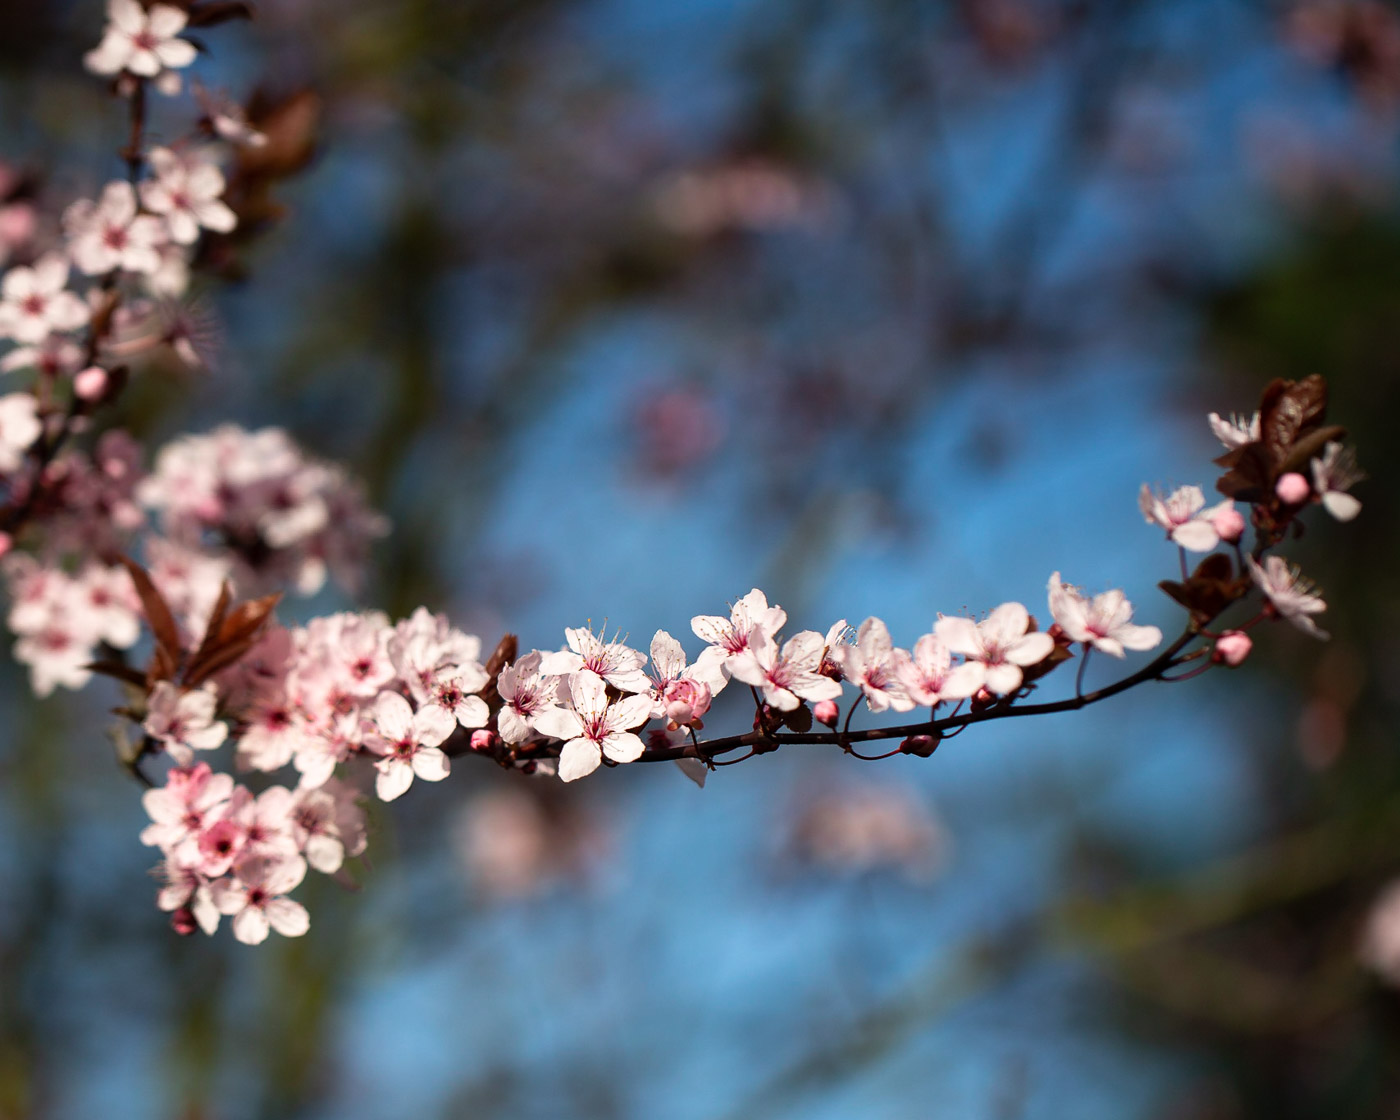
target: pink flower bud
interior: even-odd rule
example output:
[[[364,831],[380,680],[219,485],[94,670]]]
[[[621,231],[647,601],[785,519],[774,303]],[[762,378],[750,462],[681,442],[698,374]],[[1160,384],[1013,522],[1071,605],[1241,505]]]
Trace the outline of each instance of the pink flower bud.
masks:
[[[13,537],[8,533],[0,531],[0,558],[2,558],[10,551],[13,546]]]
[[[678,726],[689,724],[703,716],[710,706],[712,700],[711,691],[708,686],[701,682],[684,677],[669,681],[663,694],[667,718]]]
[[[1252,649],[1252,641],[1248,635],[1241,631],[1227,631],[1217,640],[1212,655],[1212,660],[1233,667],[1240,665],[1247,657]]]
[[[475,751],[488,752],[494,749],[498,740],[496,734],[488,729],[482,728],[473,731],[470,740],[471,749]]]
[[[840,712],[839,705],[833,700],[821,700],[813,708],[814,717],[817,721],[829,727],[834,727],[839,720]]]
[[[99,400],[105,393],[109,384],[109,377],[107,371],[98,366],[92,366],[76,374],[74,378],[74,391],[79,398],[90,403]]]
[[[899,747],[902,753],[911,754],[920,757],[930,757],[936,749],[939,743],[939,738],[931,735],[917,735],[906,738]]]
[[[1245,518],[1232,505],[1218,512],[1212,519],[1212,526],[1223,541],[1230,543],[1238,541],[1242,536],[1246,527]]]
[[[171,914],[170,924],[172,929],[181,936],[191,936],[198,928],[191,907],[185,906],[177,909]]]
[[[28,203],[17,203],[0,208],[0,245],[8,248],[20,246],[33,238],[37,228],[37,211]]]
[[[1306,501],[1311,491],[1309,482],[1303,475],[1297,472],[1288,472],[1278,479],[1275,490],[1276,494],[1280,500],[1289,505],[1296,505]]]

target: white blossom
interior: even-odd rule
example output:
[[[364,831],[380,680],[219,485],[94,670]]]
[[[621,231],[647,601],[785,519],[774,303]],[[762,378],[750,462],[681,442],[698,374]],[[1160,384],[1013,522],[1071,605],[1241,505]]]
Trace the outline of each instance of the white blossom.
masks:
[[[54,252],[43,257],[31,267],[16,267],[6,273],[0,291],[0,335],[25,345],[38,345],[54,334],[76,330],[85,325],[89,317],[88,307],[76,294],[67,290],[70,268],[68,260]]]
[[[826,644],[822,635],[814,631],[802,631],[792,637],[780,648],[764,627],[757,627],[750,632],[748,648],[733,657],[730,667],[733,677],[762,691],[766,703],[781,711],[793,711],[805,700],[815,702],[839,698],[842,690],[839,682],[819,672]]]
[[[188,23],[188,15],[177,7],[156,3],[148,11],[136,0],[108,0],[108,26],[100,45],[85,56],[87,70],[100,75],[113,75],[126,71],[139,77],[155,78],[163,71],[187,68],[197,58],[197,50],[191,42],[178,37]]]
[[[542,712],[535,720],[535,728],[542,734],[565,741],[559,757],[559,777],[567,782],[584,777],[596,770],[604,757],[619,764],[635,761],[645,751],[643,740],[631,730],[646,722],[651,712],[651,699],[645,695],[626,695],[614,702],[609,702],[604,679],[593,671],[578,671],[569,680],[569,707],[557,706]]]
[[[1160,645],[1162,634],[1158,627],[1136,625],[1131,622],[1132,606],[1121,590],[1110,590],[1090,598],[1084,595],[1075,587],[1063,584],[1059,572],[1054,572],[1050,578],[1048,586],[1049,607],[1055,620],[1070,640],[1087,644],[1114,657],[1123,658],[1126,650],[1145,651]]]
[[[943,693],[948,698],[971,696],[984,686],[999,697],[1013,693],[1021,686],[1024,668],[1037,664],[1052,652],[1055,641],[1046,633],[1029,630],[1030,619],[1026,609],[1021,603],[1011,602],[997,607],[980,623],[961,617],[941,617],[935,625],[935,634],[951,651],[968,659],[953,671]]]
[[[101,275],[120,269],[136,273],[155,273],[161,266],[160,246],[165,240],[163,223],[155,216],[138,214],[137,194],[129,182],[114,181],[107,184],[98,203],[84,198],[70,205],[63,217],[69,254],[79,270],[89,275]]]
[[[1165,497],[1155,494],[1145,483],[1140,491],[1139,506],[1148,524],[1155,524],[1165,529],[1169,538],[1183,548],[1195,552],[1208,552],[1220,543],[1220,532],[1212,522],[1216,516],[1234,506],[1229,499],[1206,509],[1204,492],[1197,486],[1183,486]]]
[[[0,473],[14,472],[22,463],[26,453],[39,437],[42,431],[42,424],[38,417],[36,400],[31,394],[23,392],[0,396]]]
[[[859,628],[855,642],[851,644],[837,644],[830,651],[830,656],[847,680],[863,691],[869,710],[876,712],[892,709],[897,712],[908,712],[915,706],[897,672],[902,651],[895,651],[885,622],[870,616]]]
[[[1312,583],[1304,578],[1296,567],[1291,566],[1280,556],[1268,556],[1262,566],[1251,557],[1246,557],[1253,580],[1265,595],[1276,613],[1304,632],[1321,640],[1329,636],[1317,626],[1311,616],[1324,612],[1327,606]]]
[[[1314,487],[1320,501],[1326,511],[1339,521],[1347,522],[1354,519],[1360,512],[1361,504],[1359,500],[1347,492],[1352,485],[1365,477],[1357,466],[1354,451],[1335,441],[1326,443],[1323,456],[1313,460],[1311,465]]]
[[[221,200],[226,185],[223,173],[208,157],[200,153],[181,155],[168,148],[159,147],[150,151],[149,160],[155,178],[143,182],[140,189],[141,201],[148,211],[164,217],[173,241],[182,245],[191,245],[198,239],[200,228],[227,234],[237,226],[236,214]]]

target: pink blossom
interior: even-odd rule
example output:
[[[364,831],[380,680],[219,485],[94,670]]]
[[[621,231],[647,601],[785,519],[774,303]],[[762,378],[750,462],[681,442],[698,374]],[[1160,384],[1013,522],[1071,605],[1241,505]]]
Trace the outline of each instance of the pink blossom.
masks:
[[[1312,461],[1311,466],[1315,493],[1326,511],[1339,521],[1346,522],[1355,518],[1361,510],[1361,502],[1346,491],[1365,476],[1357,466],[1354,453],[1339,442],[1333,441],[1326,444],[1323,456]]]
[[[188,765],[192,757],[192,750],[215,750],[226,740],[228,727],[217,719],[217,695],[213,684],[208,684],[201,688],[184,690],[168,681],[157,682],[148,700],[147,713],[142,726],[148,735],[157,740],[179,765]]]
[[[17,267],[6,272],[0,291],[0,337],[7,337],[26,345],[40,344],[52,334],[77,330],[87,323],[89,314],[86,304],[66,288],[71,265],[62,255],[54,253],[44,256],[31,267]]]
[[[653,703],[652,718],[665,717],[678,725],[685,725],[701,718],[709,708],[714,695],[724,688],[727,679],[721,667],[713,661],[689,666],[682,645],[666,631],[658,630],[653,638],[650,649],[652,672],[650,679],[650,693]]]
[[[892,709],[897,712],[911,711],[914,705],[898,672],[902,651],[894,650],[886,624],[881,619],[870,617],[861,624],[854,644],[838,645],[831,653],[831,657],[847,679],[864,693],[869,710],[876,712]]]
[[[896,651],[896,673],[913,705],[932,708],[948,699],[964,699],[945,694],[952,671],[951,652],[936,634],[930,633],[922,636],[915,644],[912,654],[902,650]]]
[[[76,582],[81,599],[83,616],[87,629],[95,641],[105,643],[118,649],[128,649],[135,644],[140,635],[139,602],[129,574],[124,568],[108,568],[96,562],[85,567]]]
[[[1050,654],[1055,642],[1048,634],[1030,630],[1030,620],[1026,607],[1011,601],[996,608],[980,623],[962,617],[942,617],[936,623],[935,634],[952,653],[963,655],[968,660],[952,672],[943,690],[946,699],[971,696],[983,687],[995,695],[1008,695],[1020,688],[1023,678],[1023,668],[1037,664]]]
[[[224,175],[204,153],[177,154],[169,148],[157,147],[150,152],[148,158],[155,178],[141,184],[141,200],[147,210],[165,218],[172,242],[189,246],[198,239],[201,227],[219,233],[230,233],[237,225],[236,214],[221,200],[226,186]]]
[[[72,339],[62,335],[50,335],[37,344],[17,347],[0,360],[0,372],[15,372],[32,368],[50,381],[77,371],[83,356],[83,351]]]
[[[1059,572],[1054,572],[1048,584],[1049,604],[1053,617],[1070,640],[1083,643],[1117,658],[1124,658],[1126,649],[1138,652],[1155,648],[1162,641],[1162,633],[1158,627],[1136,625],[1131,622],[1132,606],[1121,590],[1110,590],[1090,598],[1084,595],[1076,588],[1062,583]]]
[[[231,775],[213,772],[207,764],[202,762],[191,767],[177,767],[167,772],[165,786],[145,791],[141,804],[153,822],[140,833],[141,843],[148,846],[157,846],[170,853],[203,831],[207,822],[215,820],[232,795],[234,784]]]
[[[136,273],[153,273],[160,265],[158,246],[164,241],[164,231],[160,219],[149,215],[139,215],[135,189],[126,181],[113,181],[107,185],[98,203],[83,199],[72,204],[62,217],[70,255],[79,270],[89,275],[102,275],[120,269]]]
[[[840,698],[841,684],[820,672],[826,642],[822,635],[814,631],[802,631],[792,637],[780,648],[764,627],[756,627],[750,632],[748,648],[731,659],[730,670],[734,678],[761,690],[766,703],[781,711],[794,711],[804,700],[816,702]]]
[[[252,945],[265,941],[270,929],[288,937],[302,936],[309,928],[309,916],[303,906],[285,896],[299,885],[305,876],[306,862],[299,856],[287,860],[257,856],[240,861],[236,868],[234,878],[218,880],[212,887],[213,902],[221,914],[231,916],[234,935],[241,942]]]
[[[169,855],[156,871],[163,884],[157,895],[157,906],[161,911],[187,914],[190,920],[207,934],[212,935],[219,925],[220,916],[213,902],[209,878],[194,867],[182,863]],[[192,927],[183,932],[194,932]]]
[[[96,75],[113,75],[126,71],[139,77],[154,78],[166,69],[173,70],[188,67],[197,58],[197,50],[191,42],[177,37],[187,26],[188,16],[180,9],[166,4],[154,4],[147,11],[138,0],[108,0],[108,26],[100,45],[85,56],[85,66]]]
[[[376,732],[366,742],[366,748],[382,756],[375,764],[377,772],[376,793],[383,802],[395,800],[409,789],[415,776],[425,781],[435,782],[444,779],[450,771],[450,761],[438,747],[451,735],[456,724],[452,717],[440,707],[425,707],[415,712],[405,698],[395,693],[385,692],[380,695],[373,708],[371,718]]]
[[[559,777],[566,782],[582,778],[597,769],[604,757],[618,763],[634,762],[645,750],[642,739],[632,731],[650,717],[652,704],[648,695],[626,695],[614,702],[609,702],[604,679],[593,671],[578,671],[569,678],[569,707],[557,706],[540,713],[535,719],[536,730],[545,735],[565,741],[559,757]]]
[[[153,472],[138,488],[139,500],[158,515],[164,533],[187,546],[201,546],[209,537],[244,544],[231,554],[237,566],[239,587],[249,594],[256,588],[293,584],[301,594],[315,594],[330,575],[349,588],[357,582],[371,542],[388,530],[384,520],[367,509],[360,491],[341,470],[305,456],[284,431],[273,428],[250,432],[233,425],[224,425],[207,434],[181,437],[160,449]]]
[[[539,671],[543,655],[538,651],[533,651],[512,664],[505,667],[498,676],[497,688],[503,703],[497,717],[498,732],[506,743],[521,743],[530,736],[536,716],[556,705],[560,683],[559,678],[543,676]]]
[[[301,791],[292,803],[290,820],[294,838],[312,868],[325,874],[335,874],[347,856],[357,856],[364,851],[367,841],[363,812],[357,804],[357,792],[349,787],[333,781],[319,789]]]
[[[726,673],[731,673],[733,661],[748,651],[754,635],[761,632],[772,640],[786,623],[787,613],[777,606],[770,607],[763,592],[755,588],[733,605],[729,620],[719,616],[697,616],[692,619],[692,631],[709,646],[696,661],[706,674],[716,669]]]
[[[1267,598],[1272,609],[1303,632],[1324,640],[1329,636],[1317,627],[1311,616],[1324,612],[1327,606],[1320,595],[1316,594],[1314,585],[1303,577],[1298,569],[1289,565],[1280,556],[1268,556],[1262,566],[1251,557],[1246,557],[1253,580]]]
[[[569,649],[543,655],[540,667],[541,674],[548,676],[564,676],[588,670],[623,692],[642,693],[650,691],[651,683],[642,668],[646,660],[644,655],[619,641],[606,642],[587,628],[566,628],[565,633]]]
[[[483,667],[476,659],[480,650],[480,640],[453,629],[442,616],[432,616],[420,609],[411,619],[399,623],[388,643],[389,656],[398,677],[404,681],[417,705],[437,705],[449,712],[463,728],[479,728],[487,722],[490,713],[478,693],[487,683],[488,677]]]
[[[1165,498],[1155,494],[1145,483],[1140,491],[1139,506],[1147,522],[1164,528],[1171,540],[1189,551],[1202,552],[1213,550],[1220,541],[1220,535],[1214,524],[1214,518],[1224,510],[1234,507],[1229,499],[1206,509],[1204,495],[1199,486],[1182,486]]]
[[[0,473],[10,473],[18,469],[30,447],[35,444],[42,432],[42,425],[38,417],[35,398],[31,394],[22,392],[0,396]]]

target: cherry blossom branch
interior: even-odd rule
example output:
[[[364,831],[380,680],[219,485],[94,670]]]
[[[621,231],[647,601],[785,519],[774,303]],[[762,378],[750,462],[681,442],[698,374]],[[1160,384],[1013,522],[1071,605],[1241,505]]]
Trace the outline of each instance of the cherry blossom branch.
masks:
[[[1006,718],[1047,715],[1077,711],[1150,681],[1170,679],[1163,674],[1180,663],[1175,656],[1202,634],[1191,626],[1155,659],[1135,673],[1093,691],[1062,700],[1032,704],[1005,702],[980,710],[917,723],[852,731],[803,733],[756,731],[678,746],[650,747],[635,761],[648,762],[678,761],[689,758],[711,760],[744,747],[753,748],[753,755],[771,753],[785,746],[834,746],[846,748],[847,744],[928,737],[936,742],[956,729]],[[449,755],[481,754],[508,765],[518,761],[558,758],[560,744],[528,744],[516,750],[506,750],[499,746],[486,751],[470,746],[469,735],[458,734],[446,750]],[[929,754],[933,752],[911,749],[894,753]]]

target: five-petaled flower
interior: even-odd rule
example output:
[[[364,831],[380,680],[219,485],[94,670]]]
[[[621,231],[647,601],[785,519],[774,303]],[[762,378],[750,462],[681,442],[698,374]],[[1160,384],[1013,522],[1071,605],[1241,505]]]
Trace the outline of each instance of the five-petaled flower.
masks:
[[[25,345],[41,344],[53,334],[76,330],[88,323],[89,313],[86,304],[75,294],[67,289],[70,267],[68,260],[54,252],[43,257],[31,267],[16,267],[6,272],[0,292],[0,337],[7,337]]]
[[[646,659],[644,655],[617,640],[607,642],[587,628],[566,628],[565,634],[569,649],[544,654],[538,671],[545,676],[566,676],[588,670],[621,691],[631,693],[647,692],[652,684],[643,669]]]
[[[366,746],[381,756],[375,764],[377,772],[376,793],[382,801],[392,801],[409,789],[415,776],[427,781],[439,781],[447,777],[451,767],[448,758],[439,748],[457,726],[455,718],[442,707],[430,706],[414,711],[406,699],[397,693],[385,692],[380,695],[373,708],[372,721],[377,733],[367,741]]]
[[[888,629],[882,620],[871,616],[861,624],[854,643],[834,645],[829,654],[847,680],[863,691],[870,711],[877,712],[892,709],[897,712],[911,711],[915,702],[909,695],[898,670],[901,659],[896,656]]]
[[[1159,627],[1132,624],[1132,606],[1121,590],[1109,590],[1091,598],[1083,594],[1075,587],[1063,584],[1058,571],[1050,577],[1048,588],[1049,606],[1055,620],[1071,641],[1084,643],[1117,658],[1123,658],[1126,650],[1141,652],[1155,648],[1163,640]]]
[[[651,716],[652,702],[649,696],[630,694],[612,702],[608,699],[606,682],[593,671],[578,671],[569,680],[570,707],[556,706],[535,717],[535,729],[545,735],[565,741],[559,756],[559,777],[567,782],[586,776],[598,768],[604,757],[616,763],[632,762],[641,756],[645,749],[643,741],[633,731]]]
[[[1022,684],[1023,670],[1044,660],[1054,649],[1054,640],[1048,634],[1030,629],[1031,620],[1025,607],[1021,603],[1009,602],[998,607],[979,623],[964,617],[943,617],[936,622],[935,635],[954,653],[963,655],[967,660],[953,671],[943,691],[945,697],[968,697],[984,687],[995,695],[1004,696],[1015,692]]]
[[[762,628],[755,628],[750,635],[748,648],[733,658],[729,666],[733,677],[760,690],[766,703],[780,711],[796,710],[804,700],[815,702],[841,697],[841,683],[820,672],[826,644],[824,636],[814,631],[802,631],[792,637],[779,649],[777,641]]]
[[[284,896],[299,885],[305,876],[307,862],[299,856],[284,859],[259,855],[240,861],[235,870],[235,877],[217,880],[212,886],[212,901],[221,914],[231,916],[234,936],[242,943],[254,945],[266,940],[270,929],[288,937],[302,936],[309,928],[309,916],[303,905]]]
[[[236,215],[222,200],[226,184],[223,173],[213,162],[199,154],[180,155],[168,148],[158,147],[151,151],[149,159],[155,178],[142,182],[140,190],[141,201],[148,211],[164,217],[172,240],[180,245],[192,245],[198,238],[201,227],[219,233],[230,233],[237,225]]]
[[[1311,616],[1324,612],[1327,606],[1312,583],[1303,577],[1299,569],[1288,564],[1282,557],[1274,555],[1266,558],[1262,566],[1251,557],[1246,557],[1253,580],[1267,598],[1271,609],[1303,632],[1320,639],[1326,639],[1329,635],[1317,626]]]
[[[1233,508],[1233,502],[1228,499],[1207,509],[1203,492],[1199,486],[1182,486],[1165,498],[1155,493],[1145,483],[1140,490],[1139,506],[1147,523],[1158,525],[1166,530],[1169,539],[1188,551],[1203,552],[1212,550],[1219,544],[1221,537],[1219,529],[1214,523],[1215,516]]]
[[[158,217],[139,213],[136,192],[129,182],[113,181],[106,186],[98,203],[84,198],[72,204],[62,218],[67,237],[69,254],[80,271],[93,276],[106,274],[120,269],[135,273],[153,273],[161,267],[160,245],[165,239],[163,225]]]
[[[719,616],[697,616],[692,619],[692,631],[708,645],[697,660],[697,667],[708,673],[714,666],[726,673],[731,672],[735,660],[748,651],[755,634],[761,633],[772,640],[787,622],[786,611],[775,605],[770,607],[764,593],[756,587],[732,605],[730,619]]]
[[[187,13],[172,5],[156,4],[148,10],[137,0],[108,0],[108,26],[100,45],[85,56],[85,64],[91,72],[101,75],[114,75],[125,71],[139,77],[154,78],[164,70],[183,69],[195,61],[198,52],[193,43],[178,37],[188,23]]]
[[[1364,474],[1357,466],[1354,452],[1337,441],[1326,443],[1323,456],[1312,461],[1313,488],[1324,509],[1336,519],[1345,522],[1353,520],[1360,512],[1361,502],[1347,491],[1352,485],[1364,478]]]
[[[192,758],[192,750],[215,750],[226,740],[228,727],[217,719],[217,694],[212,683],[196,689],[183,690],[169,681],[159,681],[151,693],[143,726],[148,735],[162,745],[167,753],[180,765],[187,765]]]

